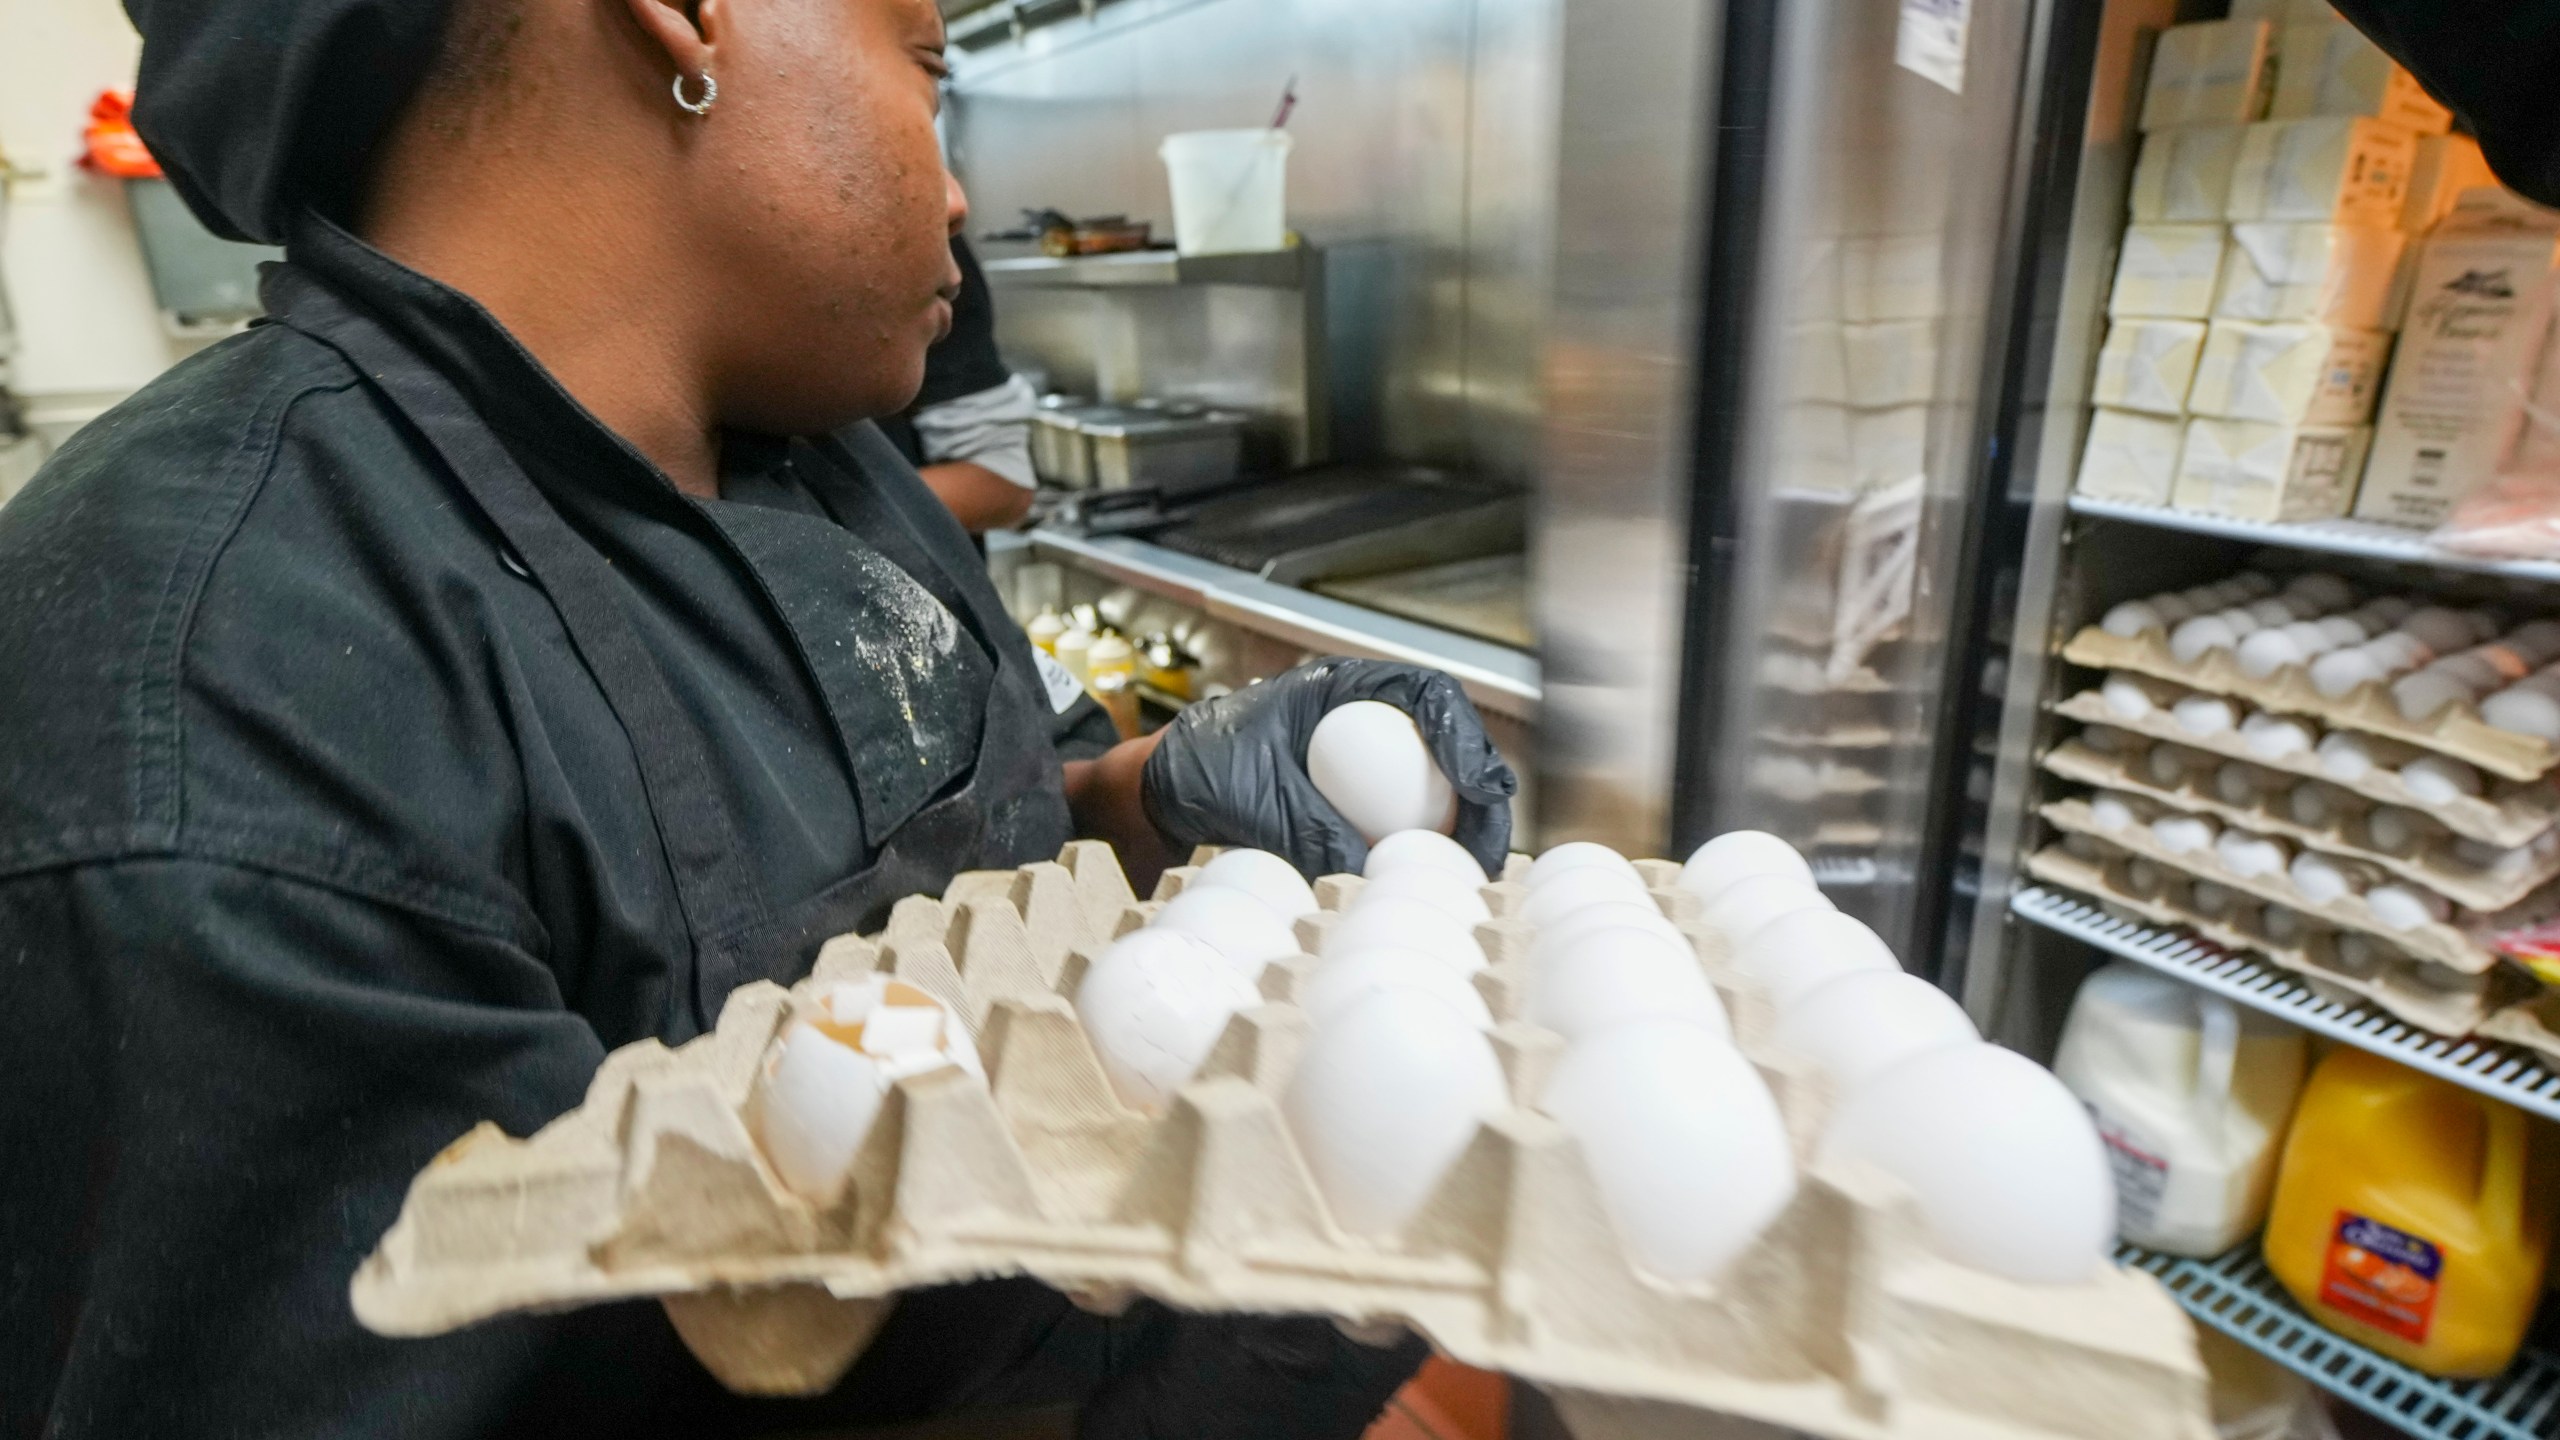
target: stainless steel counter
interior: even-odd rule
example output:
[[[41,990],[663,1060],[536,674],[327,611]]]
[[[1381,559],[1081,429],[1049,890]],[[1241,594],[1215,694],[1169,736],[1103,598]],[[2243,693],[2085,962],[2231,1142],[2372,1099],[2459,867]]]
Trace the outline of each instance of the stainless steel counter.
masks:
[[[1526,724],[1535,722],[1541,691],[1540,667],[1533,657],[1502,646],[1262,579],[1256,575],[1126,537],[1088,538],[1037,528],[1017,540],[1038,555],[1201,610],[1216,619],[1311,651],[1386,659],[1435,667],[1452,675],[1480,708]]]

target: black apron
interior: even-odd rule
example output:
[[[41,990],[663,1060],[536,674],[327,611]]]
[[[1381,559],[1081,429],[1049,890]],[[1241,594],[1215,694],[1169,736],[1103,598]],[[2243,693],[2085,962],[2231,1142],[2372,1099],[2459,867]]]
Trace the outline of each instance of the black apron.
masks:
[[[732,989],[761,979],[789,984],[804,976],[827,938],[880,923],[890,905],[907,894],[939,893],[960,870],[1013,866],[1053,855],[1072,835],[1046,700],[1027,641],[1005,613],[984,571],[943,575],[995,667],[965,772],[900,818],[865,813],[871,863],[806,899],[774,909],[714,778],[714,759],[615,596],[611,568],[553,506],[457,388],[379,323],[325,287],[288,273],[275,318],[343,354],[425,439],[504,540],[503,557],[546,593],[579,656],[629,736],[685,923],[692,957],[691,1015],[665,1017],[671,1045],[710,1028]],[[878,453],[867,461],[838,440],[819,448],[842,474],[808,482],[856,484],[868,465],[898,462],[887,441],[868,434]],[[862,736],[849,733],[842,710],[826,704],[862,794],[894,788],[909,776],[864,773]],[[809,656],[813,644],[839,639],[806,635],[761,582],[768,609],[798,642],[804,673],[817,686]],[[694,508],[737,560],[764,582],[743,539],[696,503]],[[875,500],[897,509],[914,501],[885,486]],[[845,546],[868,550],[858,534],[839,527]],[[950,523],[908,511],[907,523]]]

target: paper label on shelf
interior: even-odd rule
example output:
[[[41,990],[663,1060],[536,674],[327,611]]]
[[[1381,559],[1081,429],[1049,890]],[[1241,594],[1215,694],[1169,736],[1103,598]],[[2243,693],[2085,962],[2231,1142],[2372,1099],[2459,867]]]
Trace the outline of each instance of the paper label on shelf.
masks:
[[[1859,498],[1846,517],[1833,628],[1833,647],[1825,675],[1835,685],[1857,669],[1871,650],[1906,620],[1912,611],[1925,475],[1918,474]]]
[[[1036,668],[1054,713],[1064,714],[1084,692],[1081,685],[1065,665],[1053,656],[1035,647],[1033,652]]]
[[[2320,1303],[2347,1317],[2418,1345],[2426,1342],[2443,1272],[2440,1247],[2422,1238],[2343,1209],[2337,1215],[2320,1288]]]
[[[2153,1228],[2165,1194],[2170,1166],[2163,1147],[2133,1124],[2090,1103],[2090,1114],[2101,1139],[2117,1193],[2119,1228],[2128,1231],[2147,1231]]]
[[[1970,0],[1901,0],[1895,63],[1954,93],[1962,94],[1970,14]]]

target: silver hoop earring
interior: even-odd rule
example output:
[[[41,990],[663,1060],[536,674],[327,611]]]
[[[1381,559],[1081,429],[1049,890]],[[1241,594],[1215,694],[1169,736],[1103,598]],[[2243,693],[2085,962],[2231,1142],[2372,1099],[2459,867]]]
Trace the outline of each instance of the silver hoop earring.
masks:
[[[686,77],[681,71],[676,74],[673,84],[674,101],[680,109],[698,117],[707,115],[716,101],[718,93],[716,79],[706,70],[701,77],[702,93],[698,102],[688,100],[685,93]]]

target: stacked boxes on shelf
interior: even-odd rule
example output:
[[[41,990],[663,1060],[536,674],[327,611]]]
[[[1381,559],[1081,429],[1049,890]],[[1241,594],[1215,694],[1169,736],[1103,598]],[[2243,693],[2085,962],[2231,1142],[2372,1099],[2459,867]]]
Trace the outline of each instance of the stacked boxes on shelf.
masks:
[[[2345,515],[2351,508],[2390,354],[2407,227],[2433,224],[2439,205],[2476,177],[2477,145],[2446,133],[2450,115],[2355,30],[2323,6],[2240,6],[2232,19],[2177,26],[2161,35],[2141,110],[2142,141],[2092,394],[2094,408],[2078,484],[2084,494],[2255,519],[2292,520]]]

